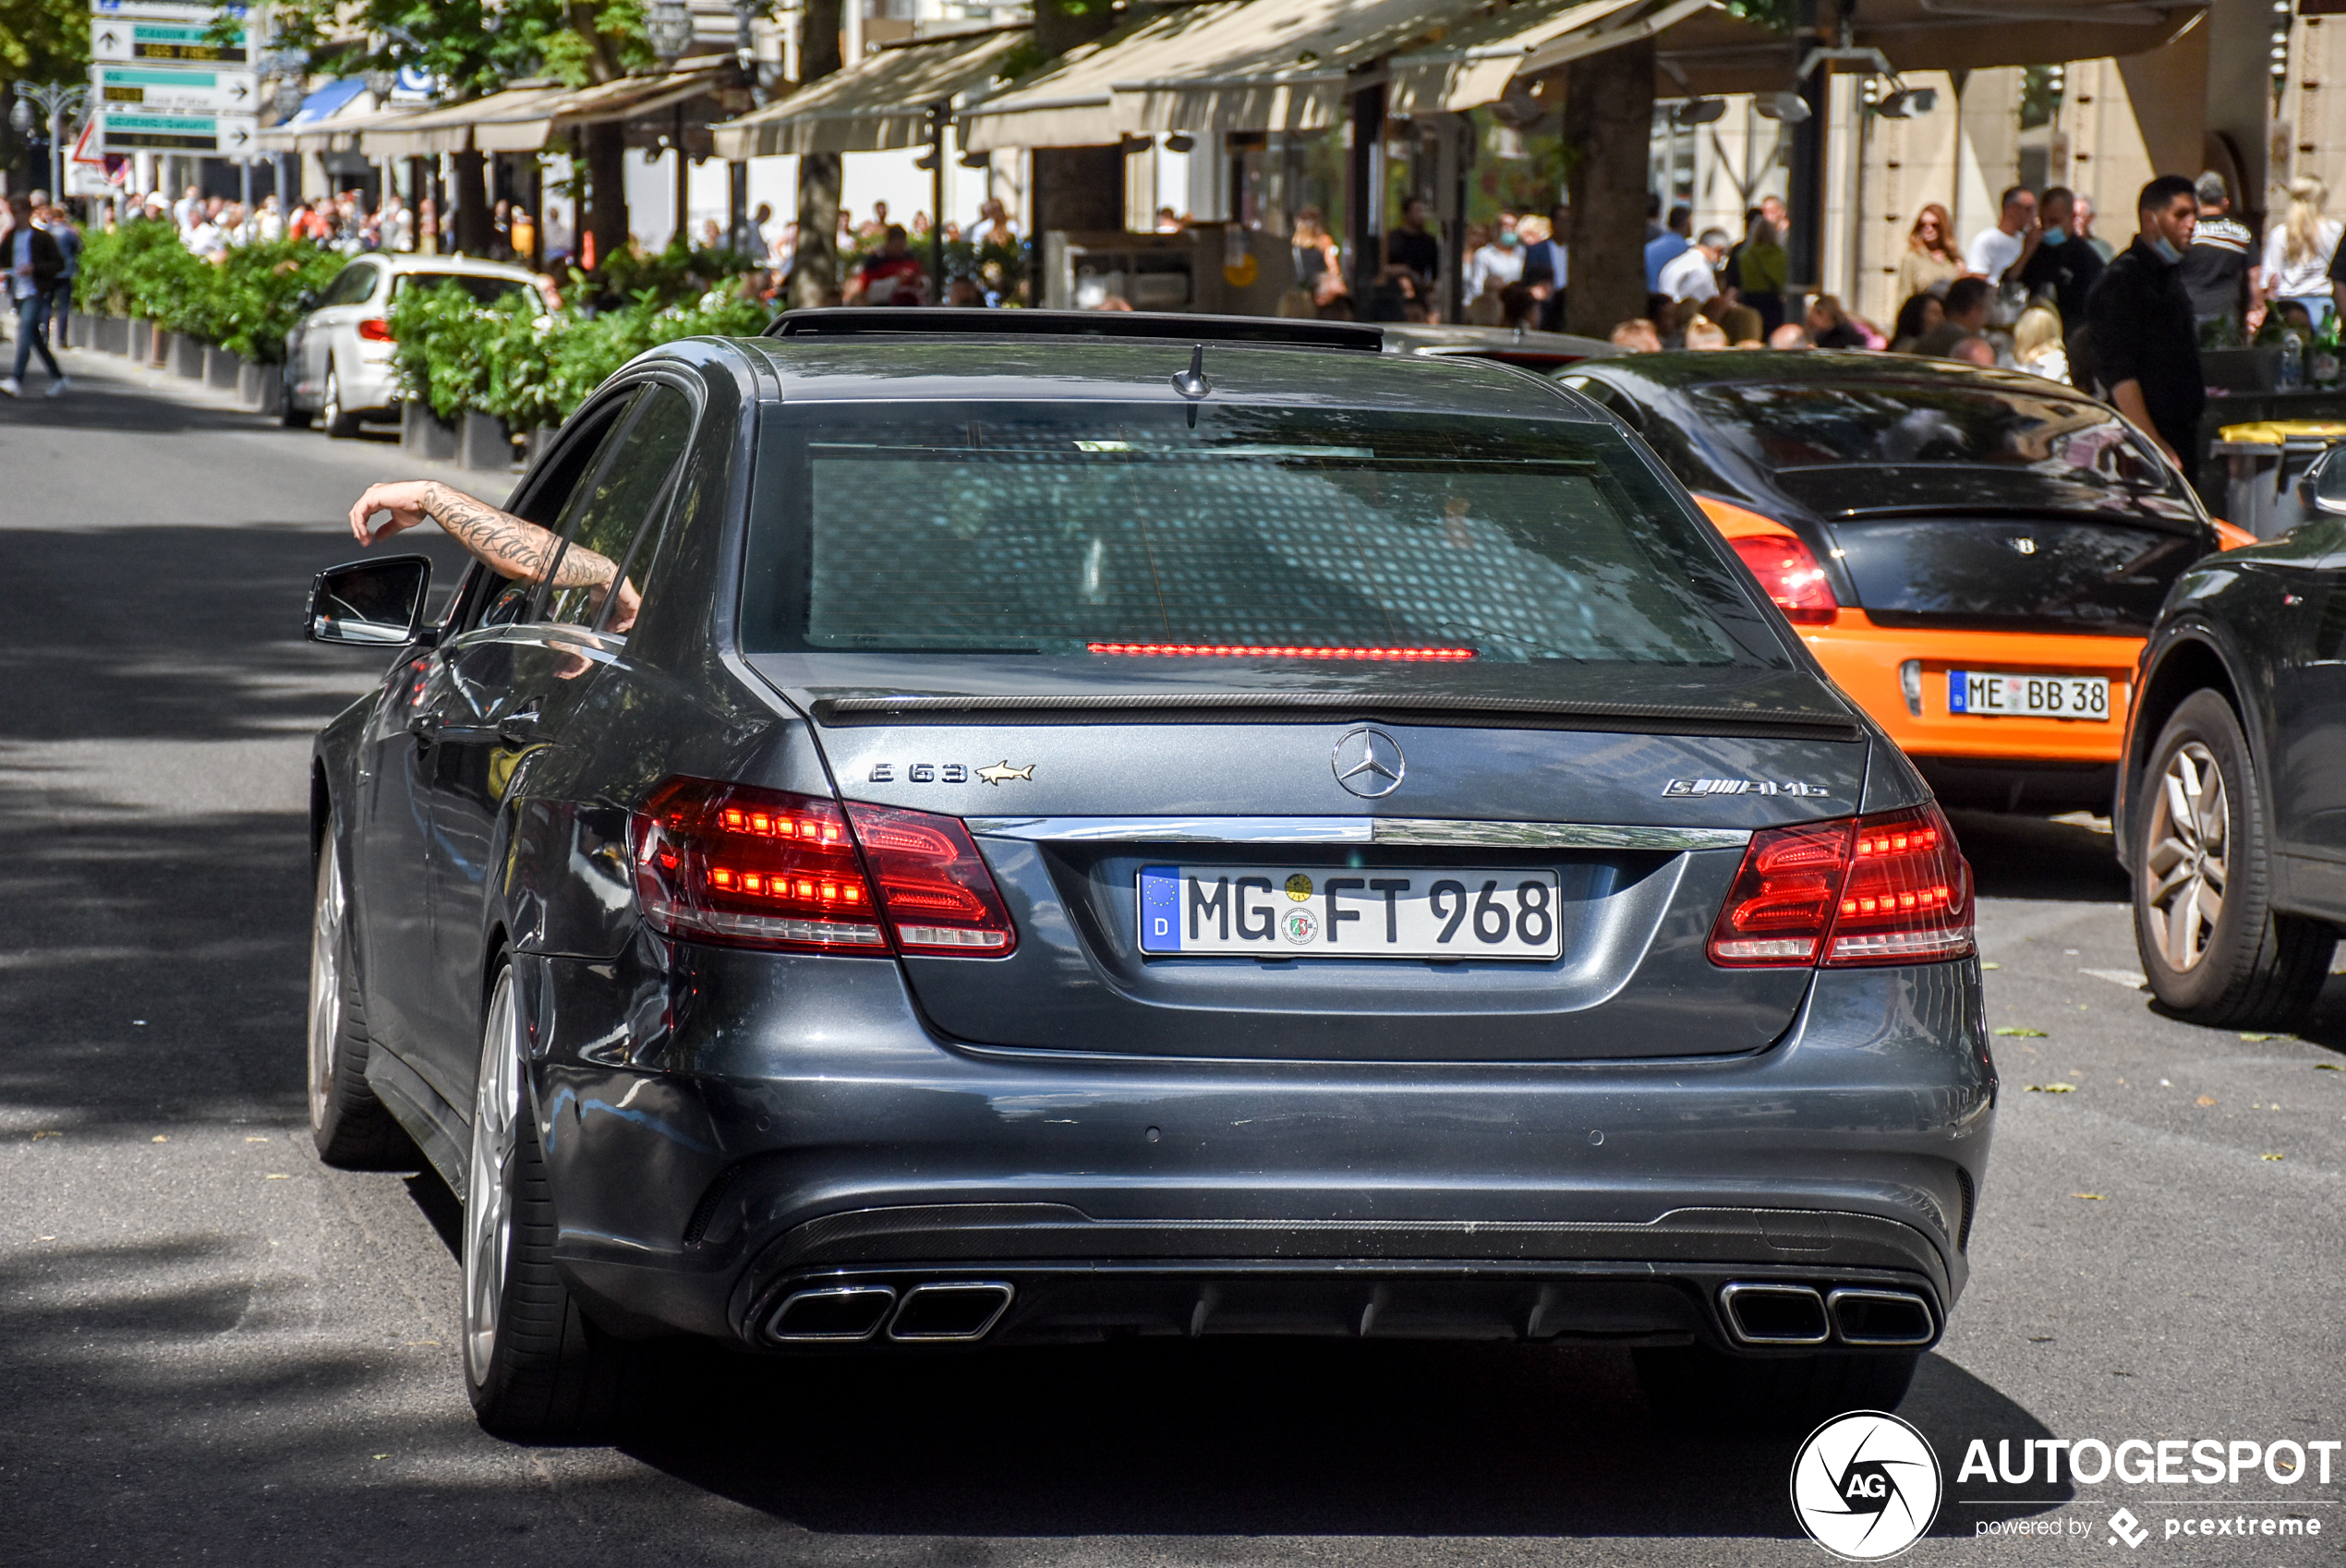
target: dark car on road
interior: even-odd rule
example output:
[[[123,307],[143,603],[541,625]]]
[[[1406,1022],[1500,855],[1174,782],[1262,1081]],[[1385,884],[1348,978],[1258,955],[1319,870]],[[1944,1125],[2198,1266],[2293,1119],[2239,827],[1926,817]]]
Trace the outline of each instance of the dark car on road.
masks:
[[[2207,1024],[2289,1026],[2300,1021],[2327,982],[2340,929],[2346,929],[2346,463],[2336,447],[2319,458],[2301,484],[2309,519],[2277,539],[2201,561],[2176,583],[2142,656],[2139,699],[2127,739],[2124,784],[2114,827],[2133,880],[2137,946],[2151,991],[2177,1014]]]
[[[2046,378],[1905,356],[1736,350],[1632,356],[1573,367],[1561,379],[1605,406],[1647,440],[1762,580],[1836,682],[1904,747],[1945,805],[2025,811],[2106,810],[2112,794],[2137,656],[2168,586],[2196,560],[2252,537],[2210,519],[2183,478],[2110,407]]]
[[[687,1334],[769,1354],[937,1354],[954,1347],[1231,1333],[1627,1345],[1657,1394],[1787,1412],[1894,1403],[1961,1292],[1996,1094],[1972,947],[1969,872],[1922,780],[1826,679],[1749,574],[1653,457],[1583,399],[1505,365],[1381,354],[1373,327],[937,310],[792,314],[761,340],[690,340],[637,358],[584,405],[517,488],[511,509],[617,566],[623,594],[502,581],[477,564],[429,625],[422,557],[372,559],[320,575],[310,634],[397,647],[381,684],[320,732],[313,784],[317,885],[310,1064],[313,1133],[330,1162],[395,1164],[410,1137],[464,1202],[466,1377],[487,1426],[546,1439],[607,1424],[648,1340]]]

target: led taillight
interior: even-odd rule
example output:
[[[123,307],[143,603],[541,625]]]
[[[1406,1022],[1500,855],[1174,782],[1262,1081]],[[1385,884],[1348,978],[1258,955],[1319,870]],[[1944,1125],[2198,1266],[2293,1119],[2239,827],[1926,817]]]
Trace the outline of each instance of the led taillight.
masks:
[[[387,320],[379,319],[363,319],[357,323],[357,333],[362,340],[381,343],[393,343],[396,341]]]
[[[1965,956],[1973,948],[1968,872],[1943,815],[1933,804],[1917,810],[1756,832],[1713,930],[1709,951],[1713,961],[1727,966],[1841,966],[1923,962]]]
[[[666,935],[761,947],[884,952],[887,946],[872,894],[841,808],[833,800],[680,778],[663,784],[635,815],[632,850],[637,895],[648,923]]]
[[[1732,541],[1734,549],[1789,621],[1804,624],[1829,623],[1834,620],[1840,607],[1825,573],[1811,552],[1797,537],[1778,533],[1740,537]]]
[[[664,782],[635,814],[631,847],[638,898],[649,923],[666,935],[762,947],[884,953],[891,947],[909,952],[1000,957],[1015,947],[1014,930],[990,875],[961,822],[943,816],[692,778]]]
[[[882,908],[898,947],[907,952],[996,957],[1009,952],[1015,944],[1014,929],[990,874],[962,823],[952,817],[851,802],[846,809],[878,886]]]

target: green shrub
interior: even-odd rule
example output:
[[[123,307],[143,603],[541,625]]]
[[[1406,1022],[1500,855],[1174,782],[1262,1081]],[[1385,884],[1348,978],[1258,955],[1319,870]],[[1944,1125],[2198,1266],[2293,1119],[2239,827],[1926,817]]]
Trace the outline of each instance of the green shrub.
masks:
[[[189,252],[169,223],[137,219],[114,231],[89,234],[76,283],[76,302],[81,309],[150,318],[166,330],[195,336],[257,361],[272,364],[283,360],[284,335],[308,309],[307,297],[328,283],[346,259],[302,240],[290,240],[230,248],[222,263],[209,263]]]
[[[217,271],[221,306],[216,340],[222,347],[256,362],[276,365],[284,359],[284,339],[346,261],[343,256],[303,240],[287,239],[231,248]]]

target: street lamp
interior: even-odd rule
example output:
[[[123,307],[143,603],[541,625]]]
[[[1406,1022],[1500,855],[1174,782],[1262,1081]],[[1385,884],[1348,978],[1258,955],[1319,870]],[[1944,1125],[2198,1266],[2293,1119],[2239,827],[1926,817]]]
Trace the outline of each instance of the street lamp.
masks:
[[[671,65],[686,52],[694,38],[694,20],[685,0],[654,0],[647,14],[646,30],[653,52],[666,65]]]
[[[36,124],[32,106],[38,104],[47,122],[53,175],[50,190],[54,200],[64,199],[65,115],[79,113],[88,102],[88,88],[67,84],[35,84],[20,81],[14,86],[17,102],[10,111],[9,123],[19,137],[31,137]]]

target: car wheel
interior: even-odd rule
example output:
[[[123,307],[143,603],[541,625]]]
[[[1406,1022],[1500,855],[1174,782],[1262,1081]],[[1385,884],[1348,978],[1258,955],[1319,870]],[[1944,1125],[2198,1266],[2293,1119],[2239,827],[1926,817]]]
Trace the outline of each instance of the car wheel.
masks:
[[[2138,949],[2150,989],[2167,1008],[2192,1021],[2223,1028],[2255,1024],[2286,1027],[2303,1016],[2324,985],[2336,938],[2325,925],[2272,911],[2262,786],[2231,706],[2219,693],[2201,690],[2181,704],[2159,735],[2133,808],[2135,925]]]
[[[611,1432],[626,1401],[635,1347],[587,1322],[554,1266],[555,1213],[522,1062],[522,1039],[510,965],[501,965],[494,982],[482,1041],[467,1170],[463,1236],[463,1342],[466,1388],[482,1427],[502,1437],[534,1442],[593,1441]]]
[[[364,1014],[362,991],[352,963],[347,899],[332,822],[319,857],[314,907],[308,1025],[308,1094],[310,1131],[320,1156],[328,1164],[355,1169],[405,1168],[418,1163],[412,1141],[366,1083],[366,1065],[370,1044]]]
[[[330,438],[344,439],[357,436],[360,429],[360,421],[357,414],[343,407],[341,386],[337,372],[330,367],[327,375],[321,414],[325,432]]]
[[[287,428],[307,428],[311,425],[313,416],[310,413],[298,407],[295,399],[294,380],[295,373],[293,359],[289,354],[281,377],[280,406],[278,416],[281,425]]]
[[[1657,1415],[1668,1421],[1754,1429],[1808,1429],[1821,1420],[1854,1409],[1893,1411],[1905,1395],[1920,1360],[1920,1353],[1830,1353],[1761,1357],[1729,1355],[1706,1346],[1637,1349],[1632,1355],[1639,1380]]]

